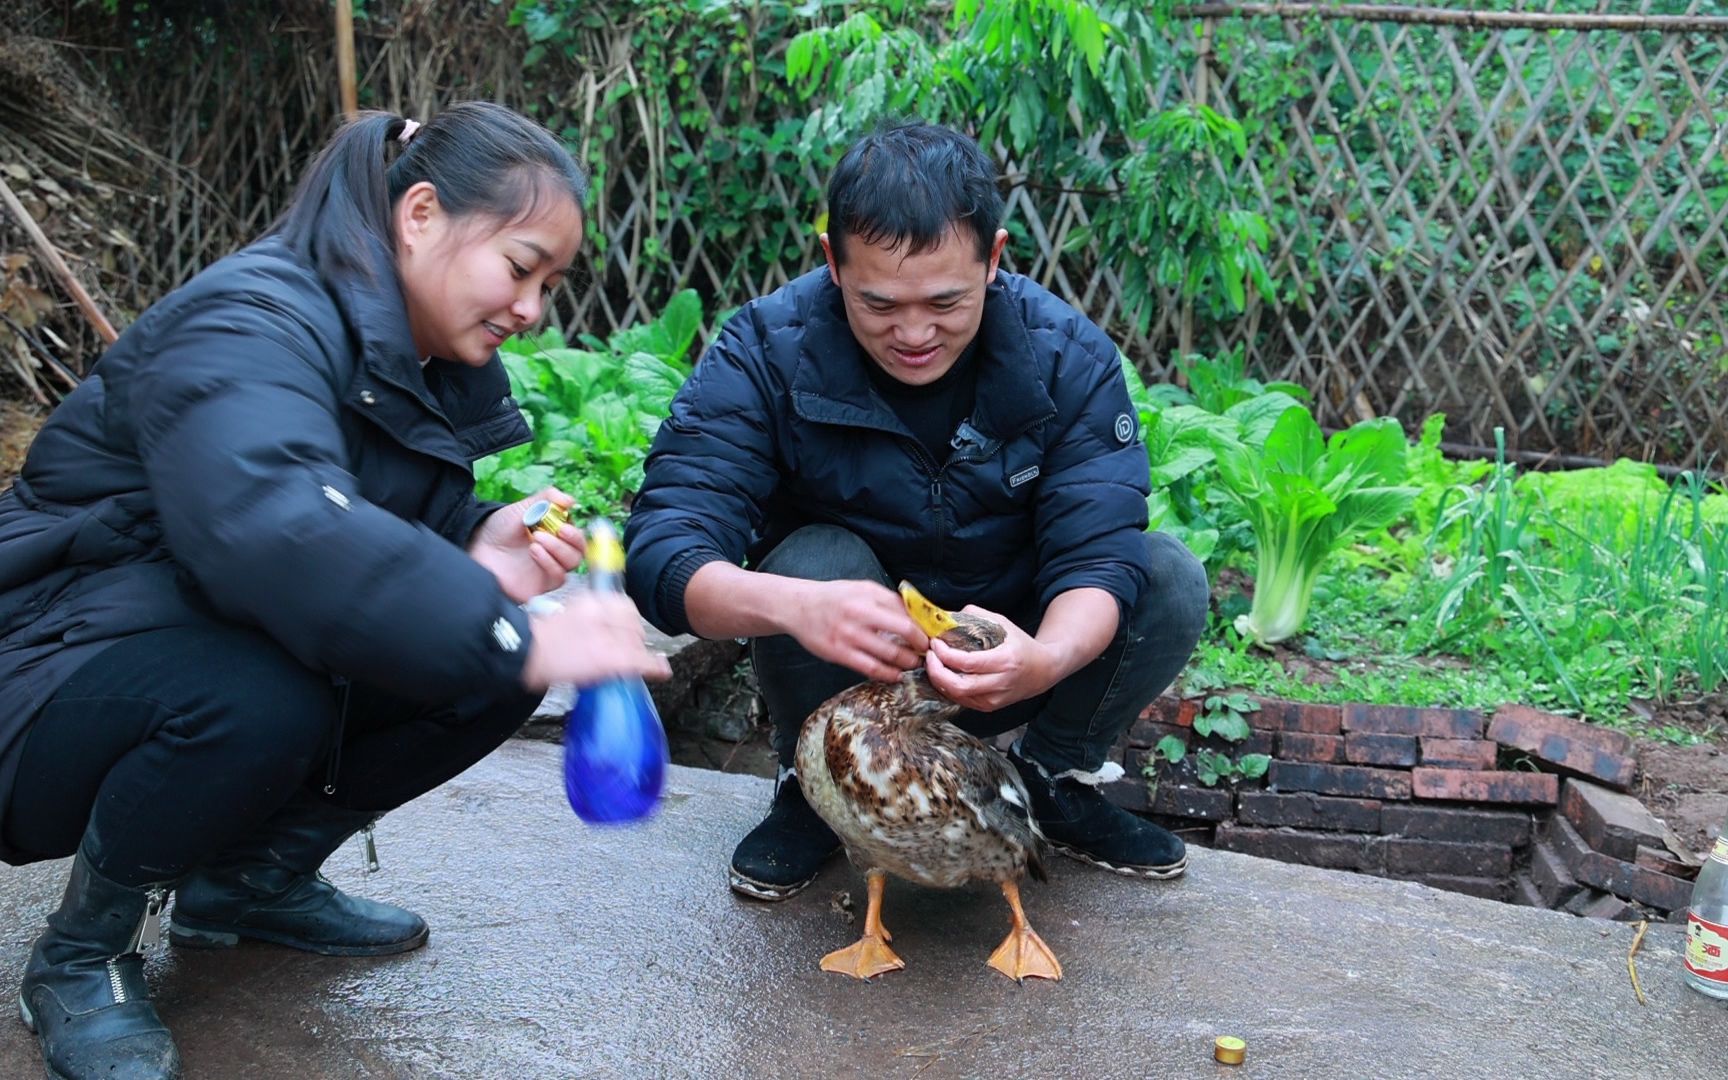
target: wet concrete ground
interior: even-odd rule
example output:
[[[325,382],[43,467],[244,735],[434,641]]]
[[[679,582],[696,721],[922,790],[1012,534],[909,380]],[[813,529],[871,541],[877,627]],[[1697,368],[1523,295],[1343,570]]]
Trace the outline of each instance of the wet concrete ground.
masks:
[[[1715,1077],[1728,1061],[1728,1012],[1680,985],[1677,929],[1653,926],[1637,958],[1648,1005],[1635,1002],[1625,960],[1634,929],[1348,874],[1196,849],[1186,878],[1174,883],[1132,882],[1059,858],[1052,883],[1025,889],[1029,916],[1067,968],[1064,982],[1013,984],[984,966],[1009,921],[994,889],[942,894],[891,884],[884,915],[907,969],[865,985],[817,970],[818,957],[854,938],[840,892],[863,904],[862,879],[839,861],[807,893],[778,906],[739,901],[725,889],[722,868],[734,842],[765,810],[771,786],[762,779],[675,768],[661,814],[644,828],[593,830],[579,824],[564,806],[556,746],[516,741],[459,779],[385,819],[378,830],[383,872],[364,878],[355,846],[337,853],[326,872],[342,886],[414,906],[433,926],[428,948],[386,960],[323,959],[263,945],[217,954],[163,948],[149,961],[153,984],[194,1079],[247,1077],[998,1077]],[[11,986],[44,914],[57,899],[65,864],[0,869],[0,968]],[[0,1077],[40,1076],[35,1045],[15,1018],[0,1018]],[[1210,1059],[1215,1034],[1246,1038],[1248,1063],[1232,1069]]]

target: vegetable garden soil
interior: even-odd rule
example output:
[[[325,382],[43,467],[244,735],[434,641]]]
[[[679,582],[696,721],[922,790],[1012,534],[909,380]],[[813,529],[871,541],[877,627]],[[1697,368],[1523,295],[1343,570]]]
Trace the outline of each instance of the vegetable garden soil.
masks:
[[[1684,747],[1643,739],[1638,741],[1639,781],[1634,793],[1694,851],[1707,851],[1717,834],[1728,822],[1728,749],[1719,742],[1706,742]]]

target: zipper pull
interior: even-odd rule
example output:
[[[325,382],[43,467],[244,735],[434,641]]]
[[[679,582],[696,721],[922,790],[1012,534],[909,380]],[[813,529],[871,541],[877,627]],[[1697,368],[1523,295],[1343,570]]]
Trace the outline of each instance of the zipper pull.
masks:
[[[364,871],[369,874],[377,872],[380,868],[375,841],[375,821],[366,823],[361,832]]]
[[[167,890],[164,886],[154,886],[148,889],[146,907],[138,925],[128,943],[125,954],[146,952],[161,940],[161,914],[166,904]]]

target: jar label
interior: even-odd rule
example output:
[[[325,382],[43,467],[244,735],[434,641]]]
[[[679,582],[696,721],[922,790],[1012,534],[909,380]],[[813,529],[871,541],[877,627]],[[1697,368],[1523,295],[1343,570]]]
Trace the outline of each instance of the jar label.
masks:
[[[1728,986],[1728,927],[1705,920],[1694,913],[1688,913],[1688,933],[1684,961],[1686,969],[1697,977]]]

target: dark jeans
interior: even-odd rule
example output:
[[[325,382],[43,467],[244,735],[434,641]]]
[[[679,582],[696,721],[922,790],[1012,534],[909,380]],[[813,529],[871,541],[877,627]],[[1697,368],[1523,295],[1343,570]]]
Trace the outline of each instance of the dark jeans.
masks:
[[[1205,624],[1209,594],[1204,568],[1181,543],[1162,533],[1147,533],[1152,565],[1152,583],[1101,656],[1044,694],[987,714],[966,710],[954,721],[963,729],[985,738],[1029,724],[1020,751],[1053,773],[1100,770],[1115,739],[1133,723],[1142,709],[1173,681],[1191,655]],[[750,655],[774,730],[774,743],[782,768],[791,765],[799,731],[805,718],[829,697],[861,681],[857,672],[816,658],[787,635],[754,639]],[[818,525],[797,530],[770,553],[757,568],[764,572],[812,580],[872,580],[893,586],[870,547],[852,533],[836,526]],[[1021,628],[1035,635],[1036,624]]]
[[[382,812],[400,805],[462,772],[505,741],[532,711],[537,699],[525,692],[499,701],[472,701],[434,706],[399,699],[359,683],[342,692],[258,631],[214,623],[150,632],[115,644],[78,669],[40,711],[26,735],[8,809],[7,842],[39,858],[65,857],[75,850],[87,827],[101,837],[101,874],[128,887],[173,879],[253,831],[299,790],[344,809]],[[327,774],[334,750],[339,767],[333,778]],[[333,745],[340,717],[342,745]]]

